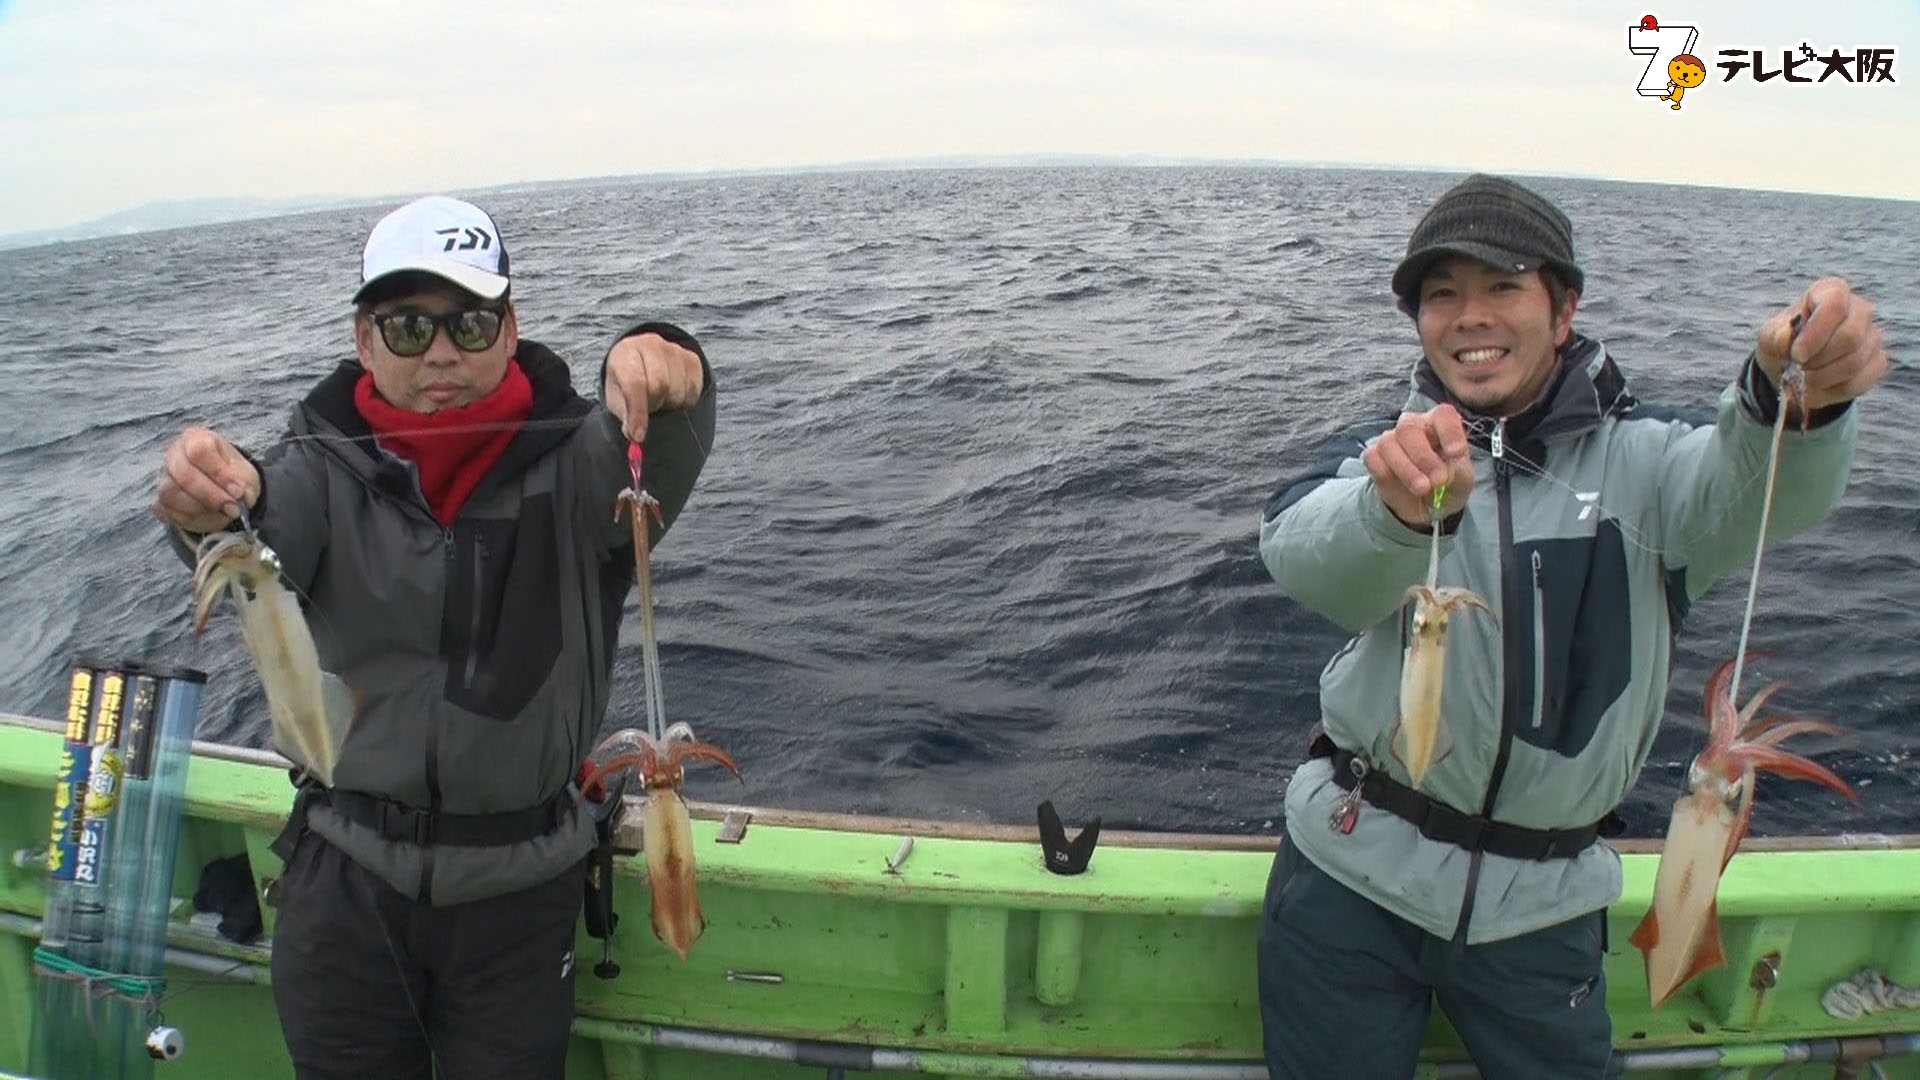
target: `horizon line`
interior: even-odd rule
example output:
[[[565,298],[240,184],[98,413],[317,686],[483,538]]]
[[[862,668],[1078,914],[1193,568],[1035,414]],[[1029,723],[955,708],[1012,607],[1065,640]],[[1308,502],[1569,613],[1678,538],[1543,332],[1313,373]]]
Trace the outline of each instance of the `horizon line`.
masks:
[[[572,186],[579,187],[625,182],[714,179],[731,177],[873,172],[1030,167],[1245,168],[1339,170],[1469,175],[1483,170],[1468,167],[1362,161],[1300,160],[1257,157],[1214,157],[1056,152],[857,159],[830,162],[667,170],[519,180],[473,186],[449,186],[433,190],[477,194]],[[67,224],[0,234],[0,251],[47,245],[258,220],[402,200],[429,192],[412,193],[269,195],[210,195],[151,200]],[[1704,182],[1636,179],[1587,172],[1544,170],[1491,170],[1502,175],[1655,186],[1765,192],[1831,198],[1913,202],[1919,199],[1890,195],[1867,195]],[[125,218],[197,204],[223,206],[231,212],[173,224],[115,224]]]

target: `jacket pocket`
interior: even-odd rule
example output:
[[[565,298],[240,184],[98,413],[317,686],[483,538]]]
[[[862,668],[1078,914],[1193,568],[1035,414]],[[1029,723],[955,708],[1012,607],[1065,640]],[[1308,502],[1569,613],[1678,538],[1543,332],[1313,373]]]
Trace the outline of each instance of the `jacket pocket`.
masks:
[[[1546,657],[1547,653],[1543,561],[1541,553],[1537,550],[1531,554],[1531,576],[1533,607],[1533,704],[1530,728],[1541,729],[1544,719],[1546,698]]]
[[[1624,541],[1617,524],[1609,519],[1601,523],[1592,537],[1554,539],[1516,545],[1522,573],[1532,578],[1519,584],[1518,598],[1532,610],[1515,614],[1521,622],[1514,629],[1528,637],[1532,653],[1523,669],[1521,700],[1512,703],[1516,740],[1572,759],[1586,750],[1599,730],[1602,718],[1628,687],[1632,673],[1632,603]]]
[[[512,720],[526,708],[550,676],[561,649],[562,562],[559,551],[555,507],[549,495],[527,498],[517,519],[462,521],[455,526],[446,606],[442,623],[442,654],[447,663],[446,699],[465,710],[498,720]]]

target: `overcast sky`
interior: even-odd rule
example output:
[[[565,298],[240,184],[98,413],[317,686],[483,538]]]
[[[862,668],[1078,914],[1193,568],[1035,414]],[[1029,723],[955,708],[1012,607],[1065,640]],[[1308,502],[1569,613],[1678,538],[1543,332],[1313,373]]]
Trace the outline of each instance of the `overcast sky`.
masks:
[[[0,234],[67,225],[154,201],[213,196],[379,196],[536,180],[969,156],[1087,154],[1478,169],[1920,198],[1920,3],[1696,0],[1682,6],[1520,1],[1289,4],[1268,0],[684,0],[0,0]],[[1804,41],[1818,52],[1895,49],[1894,83],[1724,81],[1720,49],[1761,50],[1769,72]],[[1651,11],[1664,26],[1696,25],[1708,77],[1676,110],[1633,91],[1648,58],[1629,54],[1626,29]]]

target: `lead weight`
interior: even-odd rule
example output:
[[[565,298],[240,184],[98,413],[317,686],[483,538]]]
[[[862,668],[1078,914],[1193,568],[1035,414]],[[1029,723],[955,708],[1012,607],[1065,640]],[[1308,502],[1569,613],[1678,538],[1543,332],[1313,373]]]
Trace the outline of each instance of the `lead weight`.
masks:
[[[159,1026],[149,1032],[145,1044],[148,1053],[153,1059],[172,1062],[179,1059],[184,1054],[184,1036],[178,1029],[168,1026]]]

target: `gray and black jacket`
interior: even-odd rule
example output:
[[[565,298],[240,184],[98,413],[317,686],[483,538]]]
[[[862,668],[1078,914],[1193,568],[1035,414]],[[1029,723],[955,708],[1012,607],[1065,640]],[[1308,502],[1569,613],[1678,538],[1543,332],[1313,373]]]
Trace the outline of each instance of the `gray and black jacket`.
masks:
[[[1601,344],[1576,335],[1537,404],[1505,421],[1466,415],[1475,452],[1475,487],[1464,510],[1443,525],[1439,584],[1470,588],[1488,600],[1496,617],[1462,609],[1450,621],[1443,707],[1442,757],[1427,773],[1422,791],[1461,812],[1531,829],[1575,829],[1600,821],[1632,788],[1651,749],[1669,684],[1672,645],[1688,607],[1716,577],[1750,562],[1760,517],[1777,395],[1752,359],[1720,398],[1716,423],[1700,427],[1640,407]],[[1322,466],[1283,487],[1263,513],[1260,552],[1286,593],[1356,635],[1330,660],[1321,677],[1322,720],[1332,741],[1404,785],[1410,777],[1392,750],[1407,624],[1406,589],[1426,576],[1431,534],[1407,527],[1385,507],[1359,456],[1394,420],[1386,419],[1337,437]],[[1442,939],[1459,930],[1470,880],[1475,882],[1468,941],[1502,940],[1597,910],[1619,898],[1619,857],[1603,843],[1570,858],[1522,861],[1433,841],[1392,813],[1363,808],[1350,834],[1327,824],[1343,791],[1323,758],[1298,768],[1285,797],[1288,840],[1338,881]],[[1855,410],[1842,406],[1816,413],[1811,431],[1786,433],[1768,536],[1775,541],[1822,520],[1844,491],[1856,434]],[[1427,411],[1448,397],[1424,358],[1416,366],[1407,411]]]
[[[549,349],[523,338],[516,357],[534,389],[532,415],[447,528],[430,514],[412,464],[381,449],[352,401],[361,366],[345,361],[294,408],[288,436],[261,459],[263,492],[252,519],[301,596],[322,665],[353,688],[358,708],[334,772],[334,788],[450,815],[497,815],[555,806],[553,827],[534,839],[504,845],[462,846],[392,840],[316,799],[306,825],[407,895],[444,905],[511,892],[550,879],[582,858],[594,841],[590,816],[567,811],[563,799],[606,715],[617,634],[634,574],[630,525],[614,522],[615,495],[631,484],[624,437],[611,413],[575,392],[567,364]],[[715,421],[715,381],[707,368],[704,395],[691,411],[652,416],[644,448],[645,485],[661,504],[656,540],[686,503],[711,446]],[[628,334],[657,333],[699,353],[698,342],[679,328],[654,322]]]

